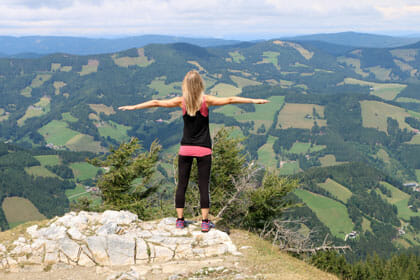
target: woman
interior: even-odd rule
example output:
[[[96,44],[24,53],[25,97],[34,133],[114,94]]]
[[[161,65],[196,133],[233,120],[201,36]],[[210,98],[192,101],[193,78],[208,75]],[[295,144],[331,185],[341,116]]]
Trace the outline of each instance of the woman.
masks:
[[[218,106],[230,104],[246,103],[263,104],[269,102],[268,100],[237,97],[220,98],[204,94],[204,83],[198,72],[193,70],[187,73],[182,84],[182,96],[166,100],[153,100],[135,105],[118,107],[121,110],[132,110],[156,107],[178,107],[182,108],[183,114],[184,126],[183,135],[179,151],[178,166],[178,184],[175,199],[175,205],[178,218],[176,224],[176,228],[184,228],[185,224],[183,214],[185,202],[185,194],[189,179],[193,159],[196,158],[198,170],[198,182],[200,193],[200,203],[202,215],[202,223],[201,228],[203,232],[208,232],[212,224],[208,219],[210,203],[209,190],[209,182],[211,166],[211,142],[209,124],[208,107],[213,106]]]

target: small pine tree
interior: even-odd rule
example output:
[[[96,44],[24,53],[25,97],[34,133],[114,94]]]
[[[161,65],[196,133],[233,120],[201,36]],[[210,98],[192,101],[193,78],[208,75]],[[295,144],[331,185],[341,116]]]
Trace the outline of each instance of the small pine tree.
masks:
[[[100,177],[97,183],[97,187],[101,190],[103,203],[101,209],[124,210],[128,210],[139,215],[143,219],[147,214],[147,203],[146,198],[157,190],[157,186],[152,184],[151,180],[155,171],[155,167],[161,147],[156,141],[151,144],[150,151],[142,152],[142,148],[137,138],[132,138],[130,142],[126,143],[122,143],[118,149],[111,148],[110,154],[103,160],[96,158],[89,161],[92,164],[99,167],[106,167],[110,169]]]

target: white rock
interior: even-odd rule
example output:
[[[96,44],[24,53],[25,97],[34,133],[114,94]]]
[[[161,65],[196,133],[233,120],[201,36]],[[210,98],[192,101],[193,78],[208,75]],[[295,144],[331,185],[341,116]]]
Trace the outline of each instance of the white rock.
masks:
[[[51,252],[46,252],[44,260],[44,264],[54,264],[59,262],[59,260],[58,251],[55,251]]]
[[[81,250],[80,246],[76,242],[72,240],[67,237],[63,238],[62,238],[57,241],[59,250],[63,252],[71,261],[76,262],[77,262],[80,250]]]
[[[138,216],[128,211],[120,211],[106,210],[102,215],[100,222],[103,224],[111,222],[114,222],[118,224],[129,224],[135,221],[138,221]]]
[[[134,249],[135,243],[133,238],[128,240],[118,235],[108,235],[107,238],[107,252],[109,256],[110,264],[113,265],[125,265],[134,264]]]
[[[77,263],[82,266],[86,266],[90,267],[91,266],[95,266],[95,263],[84,253],[86,252],[82,252]]]
[[[154,261],[166,261],[172,259],[174,256],[174,251],[171,250],[165,247],[151,244],[149,244],[149,246],[151,254],[151,260]]]
[[[94,260],[99,264],[104,265],[110,265],[109,258],[107,251],[107,242],[106,237],[102,236],[91,236],[86,238],[86,240],[88,247],[92,253],[93,255]]]
[[[4,245],[0,243],[0,252],[6,252],[7,251],[5,246]]]
[[[115,234],[117,231],[118,227],[117,223],[113,222],[109,222],[107,223],[106,223],[97,229],[96,232],[97,235],[106,235]]]
[[[73,228],[70,228],[67,232],[70,236],[72,239],[77,240],[83,240],[87,237],[81,233],[77,228],[71,227]]]
[[[149,259],[148,248],[146,243],[143,239],[137,238],[136,241],[136,261],[148,261]]]

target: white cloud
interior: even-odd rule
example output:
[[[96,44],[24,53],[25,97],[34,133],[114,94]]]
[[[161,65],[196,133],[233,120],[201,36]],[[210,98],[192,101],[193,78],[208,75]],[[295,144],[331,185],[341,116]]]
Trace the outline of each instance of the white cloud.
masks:
[[[383,30],[409,30],[420,32],[416,29],[420,24],[420,5],[416,5],[417,1],[403,0],[399,1],[391,0],[297,0],[293,1],[289,0],[168,0],[1,0],[0,5],[0,35],[75,35],[96,36],[160,34],[187,35],[201,37],[209,36],[226,37],[242,34],[258,37],[274,35],[323,32],[335,32],[349,30],[369,32],[379,32]]]

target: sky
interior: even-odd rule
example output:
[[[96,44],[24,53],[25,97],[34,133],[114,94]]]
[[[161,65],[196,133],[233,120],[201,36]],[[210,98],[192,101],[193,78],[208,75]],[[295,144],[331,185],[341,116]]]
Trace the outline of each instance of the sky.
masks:
[[[152,34],[159,34],[195,37],[211,37],[229,39],[265,39],[282,36],[350,31],[394,35],[420,35],[420,0],[249,0],[0,0],[0,35],[22,36],[37,35],[100,37],[106,38]]]

